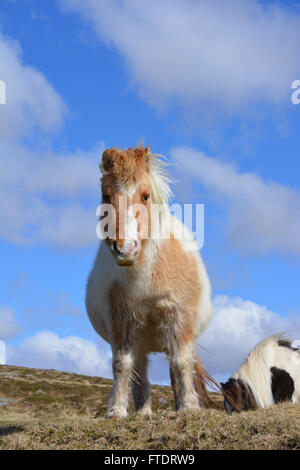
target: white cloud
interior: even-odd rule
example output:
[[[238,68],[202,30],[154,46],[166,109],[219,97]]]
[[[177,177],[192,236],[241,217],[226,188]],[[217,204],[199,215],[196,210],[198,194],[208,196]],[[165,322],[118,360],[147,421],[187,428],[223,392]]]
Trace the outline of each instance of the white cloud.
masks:
[[[232,298],[225,295],[221,295],[214,298],[214,315],[212,320],[202,336],[199,338],[199,343],[205,350],[199,349],[199,354],[203,361],[206,367],[214,377],[219,378],[228,377],[236,371],[248,354],[258,342],[272,334],[283,332],[293,340],[300,339],[300,321],[299,316],[293,316],[283,317],[271,311],[264,306],[261,306],[251,301],[246,301],[238,297]]]
[[[31,244],[39,242],[46,242],[63,247],[75,248],[85,246],[96,242],[96,209],[100,196],[98,163],[100,159],[102,145],[93,151],[87,152],[77,152],[67,155],[58,155],[26,149],[22,145],[10,143],[0,143],[0,212],[1,225],[0,230],[0,236],[7,240],[21,244]]]
[[[261,102],[272,104],[289,103],[290,87],[293,80],[297,78],[299,70],[300,22],[299,11],[272,4],[264,5],[257,0],[171,0],[144,2],[133,0],[60,0],[63,9],[77,12],[92,23],[100,38],[116,48],[124,60],[132,80],[147,101],[158,107],[172,98],[177,99],[186,106],[209,103],[204,112],[206,116],[216,107],[231,113],[243,109],[247,112],[251,104]]]
[[[95,150],[83,152],[79,151],[68,154],[55,154],[51,152],[43,152],[33,147],[27,147],[22,142],[22,138],[28,138],[34,131],[38,131],[36,135],[40,136],[42,132],[49,132],[62,125],[65,107],[62,99],[42,74],[34,68],[23,64],[19,44],[0,34],[0,79],[6,83],[6,104],[0,106],[0,236],[8,241],[21,244],[29,244],[45,242],[62,247],[76,248],[88,245],[96,242],[96,218],[95,214],[99,198],[97,194],[99,178],[98,164],[102,143]]]
[[[18,365],[28,367],[59,370],[94,376],[102,376],[106,377],[111,376],[111,355],[108,348],[99,348],[91,341],[74,336],[69,336],[61,338],[55,333],[48,331],[43,331],[30,338],[26,339],[17,347],[7,346],[7,364]]]
[[[293,189],[272,181],[265,181],[254,173],[242,173],[232,164],[225,163],[215,158],[207,157],[204,153],[185,147],[179,147],[171,149],[171,154],[174,160],[180,165],[180,169],[186,172],[195,180],[201,183],[218,203],[228,211],[228,220],[225,228],[233,245],[243,252],[258,253],[271,252],[277,254],[291,254],[300,255],[300,193],[299,189]]]
[[[0,139],[10,140],[14,141],[22,137],[27,136],[32,132],[37,129],[48,132],[56,129],[62,125],[63,117],[66,107],[62,99],[43,75],[36,68],[24,65],[22,60],[20,47],[18,43],[4,36],[0,32],[0,79],[4,81],[6,85],[6,104],[0,106]]]
[[[0,163],[1,186],[5,185],[15,190],[19,188],[25,193],[30,194],[44,193],[48,196],[60,198],[65,197],[72,198],[79,194],[85,195],[96,192],[100,175],[97,165],[100,159],[102,144],[99,144],[99,149],[85,152],[79,150],[71,154],[63,154],[59,155],[49,152],[35,152],[17,144],[0,142],[0,153],[2,156]]]
[[[96,223],[95,212],[98,201],[95,196],[98,186],[99,173],[97,167],[99,156],[96,151],[84,152],[79,151],[69,155],[56,155],[50,152],[41,152],[32,148],[27,148],[21,143],[22,137],[29,137],[32,131],[49,132],[62,125],[65,108],[64,102],[40,71],[23,64],[19,44],[0,34],[0,79],[6,83],[6,104],[0,106],[0,218],[1,222],[0,235],[5,239],[16,243],[27,244],[46,242],[65,247],[81,247],[96,241],[95,229]]]
[[[22,331],[21,327],[17,321],[15,313],[12,308],[5,306],[1,306],[0,309],[0,340],[6,340],[18,334]]]

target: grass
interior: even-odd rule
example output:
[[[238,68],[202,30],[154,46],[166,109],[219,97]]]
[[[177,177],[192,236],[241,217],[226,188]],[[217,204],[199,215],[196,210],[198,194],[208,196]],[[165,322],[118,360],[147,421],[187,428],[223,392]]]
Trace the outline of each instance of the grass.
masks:
[[[154,386],[152,390],[153,404],[153,414],[151,418],[144,418],[134,414],[132,403],[130,405],[130,416],[122,420],[108,420],[104,418],[106,410],[108,395],[111,389],[111,380],[49,370],[32,369],[10,366],[0,366],[0,398],[9,398],[6,405],[0,406],[0,449],[148,449],[152,450],[183,449],[300,449],[300,405],[285,403],[270,408],[228,416],[223,410],[201,410],[193,412],[173,412],[173,396],[170,387]],[[221,403],[221,396],[214,394],[215,401]]]

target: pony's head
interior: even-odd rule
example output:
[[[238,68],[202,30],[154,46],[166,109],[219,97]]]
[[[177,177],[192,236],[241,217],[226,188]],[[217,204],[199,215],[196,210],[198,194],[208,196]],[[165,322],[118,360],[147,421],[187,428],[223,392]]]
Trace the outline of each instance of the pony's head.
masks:
[[[247,383],[240,379],[231,378],[225,383],[221,383],[221,387],[224,398],[224,407],[228,414],[232,414],[233,411],[237,412],[249,410],[253,410],[258,408],[258,406],[253,393],[250,387]]]
[[[106,149],[103,153],[100,168],[102,172],[102,203],[111,205],[114,210],[115,216],[113,220],[114,228],[114,235],[106,238],[108,244],[119,265],[135,265],[140,258],[144,243],[150,237],[151,223],[151,203],[157,203],[161,204],[167,202],[170,192],[167,178],[163,172],[162,162],[152,154],[149,147],[137,146],[139,147],[122,150],[116,148]]]

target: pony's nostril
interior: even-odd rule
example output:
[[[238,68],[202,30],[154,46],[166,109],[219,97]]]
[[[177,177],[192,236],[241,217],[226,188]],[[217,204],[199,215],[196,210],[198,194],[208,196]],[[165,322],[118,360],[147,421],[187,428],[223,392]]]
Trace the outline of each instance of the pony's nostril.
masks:
[[[117,241],[114,241],[113,244],[113,250],[114,250],[116,254],[121,254],[120,250],[119,250],[117,245]]]

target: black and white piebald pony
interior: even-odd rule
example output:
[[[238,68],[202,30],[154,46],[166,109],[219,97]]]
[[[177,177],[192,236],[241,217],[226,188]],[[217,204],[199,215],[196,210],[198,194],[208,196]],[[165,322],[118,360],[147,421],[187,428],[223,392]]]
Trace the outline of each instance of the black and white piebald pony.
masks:
[[[234,411],[241,411],[267,407],[280,402],[289,401],[296,403],[300,403],[300,349],[293,348],[290,341],[277,334],[267,338],[257,344],[237,371],[225,384],[221,383],[222,390],[224,397],[224,406],[229,415]]]

